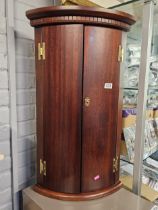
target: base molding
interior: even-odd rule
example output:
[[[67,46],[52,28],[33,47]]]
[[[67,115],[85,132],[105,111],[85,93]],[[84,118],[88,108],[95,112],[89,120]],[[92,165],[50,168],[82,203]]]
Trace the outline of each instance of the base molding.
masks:
[[[103,197],[111,194],[115,192],[121,188],[122,184],[120,181],[114,185],[108,188],[100,190],[87,193],[74,194],[66,193],[55,192],[46,188],[43,187],[38,184],[33,186],[34,191],[35,191],[40,194],[50,198],[54,198],[59,200],[72,201],[82,201],[91,200]]]

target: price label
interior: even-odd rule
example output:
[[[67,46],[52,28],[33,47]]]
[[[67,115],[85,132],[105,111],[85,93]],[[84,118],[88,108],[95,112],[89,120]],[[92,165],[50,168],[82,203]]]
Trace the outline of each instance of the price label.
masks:
[[[95,182],[96,181],[100,179],[100,175],[96,175],[94,178]]]
[[[104,85],[104,89],[112,89],[112,85],[114,84],[111,83],[105,83]]]

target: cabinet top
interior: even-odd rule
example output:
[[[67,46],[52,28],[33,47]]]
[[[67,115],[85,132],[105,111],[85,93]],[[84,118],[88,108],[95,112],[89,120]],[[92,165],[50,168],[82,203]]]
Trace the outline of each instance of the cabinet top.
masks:
[[[27,11],[26,14],[32,26],[37,27],[44,25],[60,24],[73,23],[79,23],[89,25],[100,25],[108,27],[112,27],[127,31],[129,30],[131,25],[135,23],[135,18],[131,15],[123,12],[112,10],[101,8],[77,6],[50,6],[52,7],[47,7],[39,8]]]

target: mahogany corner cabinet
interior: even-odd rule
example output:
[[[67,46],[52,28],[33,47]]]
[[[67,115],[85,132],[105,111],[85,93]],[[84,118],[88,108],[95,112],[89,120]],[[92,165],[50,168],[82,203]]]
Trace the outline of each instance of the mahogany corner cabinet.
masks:
[[[120,68],[123,56],[122,42],[124,33],[128,31],[135,20],[131,15],[121,12],[98,8],[71,6],[61,6],[57,7],[48,7],[35,9],[27,11],[26,15],[30,20],[31,26],[35,27],[35,51],[37,96],[37,183],[34,188],[38,192],[46,196],[64,200],[84,200],[93,199],[110,194],[120,188],[121,184],[119,180],[119,161],[121,130],[121,107],[122,103],[120,83]]]

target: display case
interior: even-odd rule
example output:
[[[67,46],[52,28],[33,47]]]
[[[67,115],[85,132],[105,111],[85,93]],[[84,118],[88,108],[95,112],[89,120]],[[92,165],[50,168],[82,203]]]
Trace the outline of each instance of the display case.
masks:
[[[154,117],[152,120],[152,129],[151,134],[152,136],[155,140],[155,152],[143,161],[143,175],[145,178],[145,182],[153,189],[158,192],[158,113],[158,63],[158,22],[157,24],[158,16],[158,5],[156,0],[155,4],[152,10],[153,14],[153,19],[151,24],[152,26],[151,41],[150,45],[149,60],[149,67],[148,88],[148,92],[147,105],[153,107],[154,109]]]
[[[158,15],[158,10],[157,1],[131,1],[130,3],[119,5],[117,9],[127,12],[136,16],[137,18],[137,22],[127,36],[126,66],[123,76],[123,111],[122,115],[123,119],[122,140],[122,158],[121,167],[122,177],[127,176],[133,177],[133,191],[140,193],[141,186],[140,177],[143,183],[151,188],[158,193],[158,145],[158,27],[157,23]],[[134,156],[137,159],[134,161]]]

